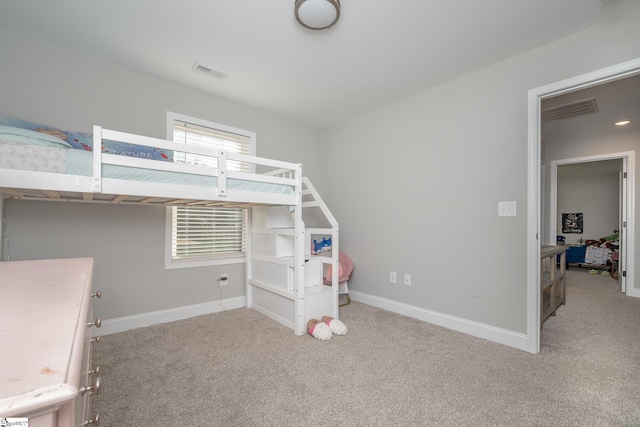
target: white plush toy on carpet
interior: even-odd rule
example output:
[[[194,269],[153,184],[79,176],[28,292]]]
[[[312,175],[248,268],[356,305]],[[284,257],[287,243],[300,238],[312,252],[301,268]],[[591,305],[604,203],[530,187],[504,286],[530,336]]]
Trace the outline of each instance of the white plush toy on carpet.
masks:
[[[331,330],[333,334],[340,335],[345,335],[348,331],[346,325],[341,321],[337,319],[327,316],[323,316],[321,321],[328,325]]]
[[[310,319],[307,324],[307,332],[312,336],[318,339],[323,340],[330,340],[333,334],[331,328],[324,322],[320,321],[316,319]]]

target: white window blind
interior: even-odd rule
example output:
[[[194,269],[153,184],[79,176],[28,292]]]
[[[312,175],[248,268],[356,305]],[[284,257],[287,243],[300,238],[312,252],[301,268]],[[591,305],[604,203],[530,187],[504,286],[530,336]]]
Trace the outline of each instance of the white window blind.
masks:
[[[237,208],[183,206],[171,208],[171,262],[192,261],[236,257],[244,256],[245,247],[246,210]],[[236,153],[252,154],[254,138],[252,133],[239,130],[237,133],[224,126],[211,123],[206,125],[173,119],[173,139],[175,143],[211,148],[217,148]],[[217,159],[198,155],[189,154],[175,150],[174,161],[180,163],[217,167]],[[251,171],[251,165],[240,162],[227,160],[227,169],[238,171]]]
[[[172,255],[174,259],[194,258],[214,256],[221,256],[240,255],[244,252],[245,236],[244,230],[245,222],[245,214],[243,209],[203,207],[181,207],[173,207],[173,244]]]
[[[210,148],[217,148],[224,149],[230,152],[240,153],[248,155],[252,153],[251,136],[236,134],[193,124],[186,123],[174,120],[174,124],[173,141],[177,143]],[[217,159],[180,152],[174,152],[174,162],[217,167]],[[249,164],[243,164],[239,162],[229,160],[226,167],[230,170],[249,172],[250,168]]]

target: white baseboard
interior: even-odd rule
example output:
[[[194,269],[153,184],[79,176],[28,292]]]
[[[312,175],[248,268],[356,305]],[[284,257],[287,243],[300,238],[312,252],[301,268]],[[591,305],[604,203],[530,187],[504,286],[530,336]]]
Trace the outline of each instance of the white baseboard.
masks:
[[[352,300],[410,317],[504,345],[527,351],[527,335],[464,319],[440,313],[414,306],[378,297],[356,291],[349,291]],[[234,298],[198,304],[104,320],[100,329],[92,328],[94,335],[107,335],[143,327],[185,319],[201,315],[220,312],[233,309],[246,307],[246,298],[243,296]],[[256,307],[257,311],[262,312]]]
[[[122,317],[102,321],[102,325],[100,329],[92,328],[94,337],[98,335],[102,336],[138,328],[185,319],[201,315],[215,313],[233,309],[242,308],[246,306],[246,297],[239,297],[186,306]]]
[[[436,312],[422,308],[355,291],[350,291],[350,295],[352,300],[373,306],[450,329],[522,350],[527,351],[528,346],[527,335],[465,319]]]
[[[632,287],[630,288],[628,288],[628,290],[627,295],[632,297],[639,298],[640,298],[640,289]],[[629,286],[628,284],[627,286]]]

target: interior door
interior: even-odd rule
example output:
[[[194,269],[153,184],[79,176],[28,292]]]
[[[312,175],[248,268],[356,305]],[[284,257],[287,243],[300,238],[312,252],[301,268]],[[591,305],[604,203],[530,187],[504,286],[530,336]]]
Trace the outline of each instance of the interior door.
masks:
[[[627,264],[626,260],[627,256],[626,246],[627,232],[627,208],[628,200],[627,196],[628,192],[627,165],[627,157],[622,157],[622,170],[620,174],[620,182],[619,189],[620,193],[619,202],[620,206],[619,210],[620,214],[619,241],[618,282],[619,283],[621,292],[626,293],[626,272]]]

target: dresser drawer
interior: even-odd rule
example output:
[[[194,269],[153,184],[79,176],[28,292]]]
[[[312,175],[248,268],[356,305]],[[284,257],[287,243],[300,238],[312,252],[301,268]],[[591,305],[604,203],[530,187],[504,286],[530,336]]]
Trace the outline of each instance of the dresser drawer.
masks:
[[[0,369],[0,378],[14,378],[0,389],[0,415],[8,417],[28,417],[30,427],[73,427],[92,424],[85,424],[90,418],[90,393],[96,391],[96,376],[91,373],[91,331],[99,322],[91,317],[93,259],[89,258],[0,262],[0,277],[4,278],[0,291],[0,300],[4,302],[3,315],[13,320],[9,326],[0,330],[0,348],[6,349]]]

